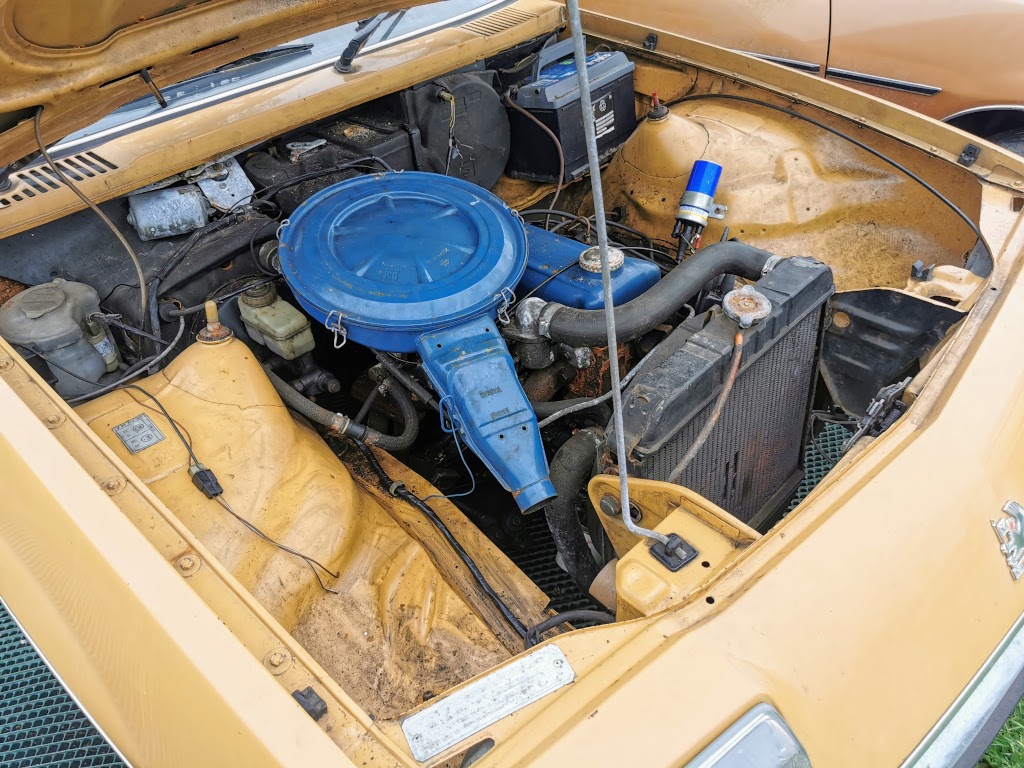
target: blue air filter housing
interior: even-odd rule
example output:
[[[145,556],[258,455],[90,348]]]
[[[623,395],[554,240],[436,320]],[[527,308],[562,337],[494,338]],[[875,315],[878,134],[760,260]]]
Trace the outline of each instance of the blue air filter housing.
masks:
[[[519,217],[494,195],[464,180],[428,173],[404,172],[360,176],[326,188],[302,203],[282,229],[279,249],[283,276],[303,308],[339,337],[379,350],[420,354],[429,377],[464,440],[515,497],[521,509],[530,511],[552,500],[554,494],[534,412],[519,383],[512,360],[494,321],[500,306],[508,302],[527,265],[527,244],[524,226]]]

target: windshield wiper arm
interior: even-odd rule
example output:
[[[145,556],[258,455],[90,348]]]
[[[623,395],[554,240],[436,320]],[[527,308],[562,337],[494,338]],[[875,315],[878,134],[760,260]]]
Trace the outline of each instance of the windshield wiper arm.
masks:
[[[398,16],[395,23],[406,13],[405,9],[385,12],[359,22],[357,26],[357,31],[333,67],[340,73],[348,73],[352,71],[352,62],[359,54],[371,35],[377,30],[384,21],[394,15]]]
[[[252,54],[214,69],[205,74],[220,73],[262,62],[306,53],[313,49],[313,44],[299,44],[295,45],[285,45]]]

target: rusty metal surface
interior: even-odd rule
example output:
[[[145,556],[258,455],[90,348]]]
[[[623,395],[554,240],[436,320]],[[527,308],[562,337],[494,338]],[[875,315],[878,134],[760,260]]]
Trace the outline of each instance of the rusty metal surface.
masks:
[[[3,277],[0,277],[0,306],[28,287],[20,282]]]
[[[568,387],[573,397],[596,397],[609,390],[610,385],[610,359],[608,347],[594,347],[592,351],[594,358],[594,363],[588,368],[579,371]],[[629,372],[634,356],[632,344],[620,344],[619,349],[619,361],[620,371],[623,376]]]

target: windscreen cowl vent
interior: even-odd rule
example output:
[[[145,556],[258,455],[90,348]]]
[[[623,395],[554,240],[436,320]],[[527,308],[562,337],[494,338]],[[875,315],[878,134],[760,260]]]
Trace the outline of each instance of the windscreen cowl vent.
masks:
[[[536,15],[514,8],[506,8],[474,20],[462,25],[464,29],[485,37],[489,37],[511,29],[521,24],[535,19]]]
[[[56,172],[44,163],[12,174],[10,178],[11,186],[0,194],[0,210],[43,194],[62,188],[64,184]],[[116,170],[118,166],[94,152],[90,151],[66,157],[55,162],[60,168],[73,182],[81,182],[107,173],[112,170]]]

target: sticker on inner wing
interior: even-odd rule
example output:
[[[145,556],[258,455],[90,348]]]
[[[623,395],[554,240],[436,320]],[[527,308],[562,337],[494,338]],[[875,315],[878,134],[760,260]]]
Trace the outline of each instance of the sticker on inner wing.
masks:
[[[550,645],[530,653],[479,679],[450,695],[404,719],[401,726],[416,760],[421,762],[428,760],[492,724],[572,682],[576,674],[558,645]]]
[[[147,414],[141,414],[112,428],[113,430],[131,454],[136,454],[163,440],[164,436]]]

